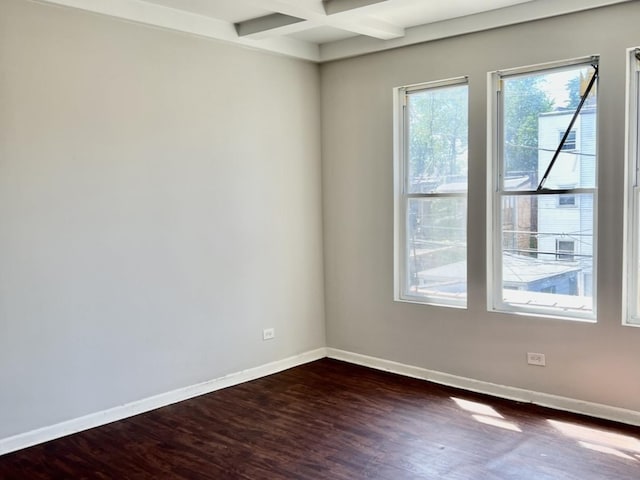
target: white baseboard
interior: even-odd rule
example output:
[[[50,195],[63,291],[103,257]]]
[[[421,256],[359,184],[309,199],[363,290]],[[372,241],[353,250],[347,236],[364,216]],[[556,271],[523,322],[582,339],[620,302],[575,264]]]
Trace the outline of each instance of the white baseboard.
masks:
[[[332,348],[320,348],[294,356],[197,384],[178,389],[49,426],[2,439],[0,439],[0,455],[8,453],[133,416],[198,396],[253,380],[326,357],[376,369],[466,390],[521,402],[525,402],[560,410],[640,426],[640,412],[512,387],[457,376],[391,361]]]
[[[147,412],[191,398],[273,374],[300,365],[326,357],[326,348],[320,348],[297,355],[200,383],[164,393],[63,422],[6,438],[0,439],[0,455],[52,440],[75,433]]]
[[[640,412],[554,395],[543,393],[476,380],[391,361],[327,347],[327,357],[359,365],[406,376],[466,390],[520,402],[524,402],[550,408],[633,425],[640,426]]]

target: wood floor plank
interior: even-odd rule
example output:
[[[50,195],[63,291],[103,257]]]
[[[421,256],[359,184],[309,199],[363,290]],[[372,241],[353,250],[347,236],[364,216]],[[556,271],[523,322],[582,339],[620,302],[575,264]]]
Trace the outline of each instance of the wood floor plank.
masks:
[[[0,457],[0,479],[129,479],[350,480],[365,479],[388,480],[421,479],[476,480],[640,480],[640,429],[632,427],[483,396],[328,359],[324,359],[283,372]]]

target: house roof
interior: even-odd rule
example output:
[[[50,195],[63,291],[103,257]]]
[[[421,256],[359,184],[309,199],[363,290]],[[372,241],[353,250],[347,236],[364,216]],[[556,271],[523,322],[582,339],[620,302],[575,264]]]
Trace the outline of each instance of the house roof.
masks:
[[[503,280],[505,284],[527,284],[548,278],[580,271],[581,267],[575,262],[559,262],[552,260],[546,260],[518,255],[504,254],[503,269]],[[436,279],[440,281],[449,281],[464,278],[466,277],[466,261],[461,261],[450,264],[425,270],[418,272],[418,277],[424,279]]]

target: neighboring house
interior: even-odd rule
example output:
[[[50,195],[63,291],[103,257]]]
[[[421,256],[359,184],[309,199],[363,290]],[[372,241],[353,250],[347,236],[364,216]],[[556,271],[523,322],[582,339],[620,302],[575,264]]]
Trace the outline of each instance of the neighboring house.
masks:
[[[556,294],[577,295],[578,280],[581,269],[578,265],[572,262],[551,262],[521,255],[505,254],[503,261],[503,277],[505,289]],[[417,272],[420,283],[418,291],[425,293],[436,289],[440,292],[447,292],[454,295],[466,292],[464,283],[460,279],[465,278],[467,265],[466,260]]]
[[[505,289],[568,295],[577,295],[577,285],[580,268],[571,262],[550,262],[536,258],[505,254],[503,261],[503,280]]]
[[[502,218],[503,232],[503,250],[511,254],[522,255],[529,255],[530,252],[535,249],[536,211],[535,204],[529,196],[513,196],[503,198]],[[535,188],[534,181],[529,174],[504,178],[505,188],[509,190],[529,190]]]
[[[538,259],[571,265],[579,269],[575,295],[592,296],[591,288],[593,244],[593,197],[589,195],[568,194],[542,196],[538,202]],[[586,105],[577,118],[544,186],[563,189],[586,187],[595,186],[595,140],[596,117],[594,108]],[[574,113],[573,109],[554,111],[540,115],[538,124],[539,152],[539,179],[544,174]]]

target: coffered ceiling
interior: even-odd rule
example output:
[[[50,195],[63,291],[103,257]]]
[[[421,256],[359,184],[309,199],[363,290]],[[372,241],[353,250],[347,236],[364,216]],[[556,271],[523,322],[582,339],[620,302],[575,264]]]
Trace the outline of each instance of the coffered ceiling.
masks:
[[[143,23],[180,31],[317,62],[326,61],[528,21],[635,0],[334,0],[37,0],[43,2],[72,7]]]

